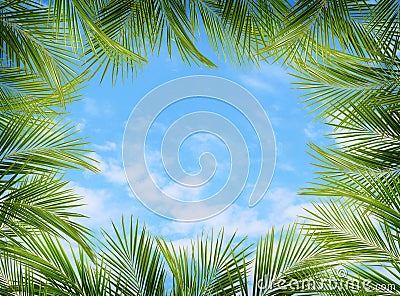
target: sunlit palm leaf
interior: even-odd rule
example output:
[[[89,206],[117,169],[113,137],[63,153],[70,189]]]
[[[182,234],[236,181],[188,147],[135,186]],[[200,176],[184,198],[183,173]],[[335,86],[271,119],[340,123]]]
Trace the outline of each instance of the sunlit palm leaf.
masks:
[[[400,3],[395,0],[382,0],[377,2],[374,8],[368,16],[368,24],[367,28],[374,33],[383,53],[394,60],[398,59],[398,52],[400,48]]]
[[[20,112],[29,113],[60,113],[64,111],[66,104],[70,103],[79,98],[81,96],[77,92],[81,88],[83,83],[89,78],[85,71],[62,86],[61,90],[63,97],[61,103],[58,93],[45,81],[36,75],[27,73],[26,70],[11,68],[4,68],[0,70],[0,112],[11,112],[16,113]]]
[[[379,44],[372,32],[366,28],[367,24],[367,19],[371,10],[374,6],[363,1],[330,1],[316,0],[310,1],[297,1],[292,8],[290,12],[286,17],[285,28],[279,32],[268,46],[259,52],[270,56],[270,52],[280,52],[279,56],[296,68],[294,61],[299,59],[305,62],[312,58],[323,59],[329,56],[330,50],[338,49],[341,51],[355,54],[359,56],[372,56],[377,58],[381,53]]]
[[[110,280],[109,272],[105,267],[103,263],[98,261],[96,257],[89,258],[87,254],[81,248],[75,249],[65,241],[61,241],[45,233],[37,235],[29,235],[24,238],[24,243],[23,247],[15,248],[7,253],[3,253],[6,259],[2,260],[0,266],[0,274],[10,272],[10,274],[4,277],[4,284],[0,286],[6,291],[12,291],[21,295],[51,295],[68,296],[72,295],[83,296],[98,295],[98,296],[121,295],[116,288],[118,289],[119,284]],[[27,287],[31,288],[27,292]]]
[[[29,113],[21,115],[10,113],[2,113],[0,120],[0,177],[2,178],[7,175],[28,173],[27,174],[58,171],[63,168],[87,168],[97,172],[97,168],[93,164],[93,160],[86,155],[88,151],[82,147],[85,143],[80,139],[75,137],[77,132],[72,124],[64,123],[56,115],[50,116],[37,116]]]
[[[305,228],[311,232],[314,240],[324,242],[324,246],[328,249],[328,254],[331,253],[331,258],[327,257],[325,259],[343,263],[347,270],[351,272],[346,279],[353,283],[358,281],[359,285],[356,291],[363,290],[370,293],[382,295],[397,295],[399,288],[397,283],[400,278],[400,244],[399,235],[400,225],[387,224],[385,219],[377,221],[367,209],[363,209],[364,204],[351,206],[338,201],[320,204],[316,204],[314,209],[309,211]],[[331,293],[331,295],[342,295],[335,293]]]
[[[161,256],[161,252],[154,238],[148,232],[144,226],[140,227],[138,222],[134,223],[132,216],[126,225],[123,217],[122,224],[120,229],[113,223],[114,233],[110,234],[104,231],[103,234],[106,241],[103,245],[103,250],[100,257],[110,275],[112,293],[109,295],[164,295],[164,285],[166,273],[164,266],[164,262]]]
[[[260,239],[257,245],[254,267],[253,286],[253,295],[281,295],[299,293],[303,292],[301,288],[296,288],[296,285],[291,285],[291,281],[301,282],[301,280],[314,277],[321,270],[325,269],[323,257],[323,249],[321,245],[314,242],[313,237],[306,236],[295,224],[285,229],[283,227],[279,234],[275,233],[274,229],[267,233],[265,237]]]
[[[168,243],[163,240],[159,239],[158,244],[164,256],[173,277],[173,282],[172,295],[234,295],[238,293],[242,295],[247,295],[247,272],[249,263],[248,257],[251,253],[248,246],[243,245],[244,239],[239,241],[235,241],[235,235],[224,241],[224,235],[221,231],[217,237],[213,235],[199,237],[196,241],[192,241],[190,246],[186,247],[177,247],[172,243]]]
[[[249,62],[257,63],[259,58],[256,54],[260,46],[265,45],[265,41],[273,37],[282,27],[284,15],[287,15],[290,6],[287,1],[242,1],[189,1],[191,23],[194,31],[198,30],[201,35],[201,30],[204,29],[207,35],[209,42],[218,53],[225,58],[240,64],[246,64]]]
[[[367,290],[376,294],[383,295],[395,295],[400,293],[400,262],[392,262],[392,265],[381,265],[377,264],[369,266],[367,265],[347,265],[348,270],[354,273],[354,277],[364,279],[363,284]]]
[[[397,227],[400,227],[399,221],[400,217],[400,182],[398,170],[389,171],[384,167],[380,168],[376,166],[369,168],[362,163],[364,162],[359,163],[359,159],[348,153],[344,153],[340,151],[325,151],[315,146],[311,147],[317,152],[316,157],[321,161],[317,165],[323,169],[319,174],[317,180],[308,188],[302,189],[301,194],[334,197],[346,197],[346,201],[350,204],[357,203],[361,203],[361,206],[371,211],[380,219]]]
[[[352,262],[361,263],[365,261],[377,262],[391,264],[391,262],[399,263],[400,257],[399,239],[393,239],[393,233],[389,230],[394,228],[375,220],[369,212],[359,207],[354,206],[350,207],[339,201],[326,203],[315,204],[312,211],[308,211],[307,222],[304,223],[306,229],[313,233],[314,240],[324,242],[324,246],[326,247],[337,256],[337,260],[343,259]]]
[[[313,107],[312,112],[320,112],[319,117],[329,121],[337,118],[337,112],[343,113],[353,105],[358,105],[363,104],[374,105],[391,106],[391,110],[396,111],[399,109],[398,98],[400,89],[399,80],[399,63],[388,64],[382,63],[376,63],[372,60],[364,59],[349,55],[336,52],[322,63],[315,60],[311,60],[307,63],[297,62],[300,68],[294,76],[302,80],[296,83],[300,89],[307,91],[305,95],[305,102],[307,107]]]
[[[182,1],[162,1],[104,1],[102,8],[96,12],[99,19],[99,25],[105,33],[117,42],[122,44],[130,50],[139,50],[143,56],[158,51],[162,45],[166,47],[171,56],[174,48],[178,50],[182,59],[186,62],[202,63],[210,67],[216,66],[198,50],[193,41],[194,34],[191,30],[188,16],[186,11],[186,7]],[[116,74],[125,72],[123,63],[121,65],[105,63],[105,70],[108,66],[112,66],[112,72]]]
[[[24,295],[28,296],[33,295],[43,296],[52,295],[47,293],[47,288],[38,281],[35,277],[34,273],[32,273],[28,267],[24,267],[18,262],[12,259],[3,253],[3,256],[0,260],[0,293],[5,296]]]
[[[3,186],[0,192],[0,236],[8,239],[13,237],[16,238],[21,235],[31,232],[44,231],[58,235],[67,235],[72,239],[79,243],[88,251],[90,250],[85,241],[88,237],[90,233],[87,229],[71,219],[82,218],[84,216],[76,212],[76,208],[79,204],[80,197],[74,194],[71,189],[65,189],[66,182],[63,182],[51,176],[41,176],[37,177],[24,177],[15,180],[11,180]]]
[[[23,69],[28,72],[38,76],[49,85],[47,86],[54,88],[61,103],[63,98],[62,86],[77,74],[75,70],[78,61],[76,56],[71,48],[75,47],[71,40],[65,35],[61,38],[56,38],[55,32],[48,20],[48,10],[43,6],[34,1],[18,1],[9,6],[8,5],[0,12],[0,36],[1,46],[0,55],[3,61],[3,66]]]
[[[332,124],[337,131],[332,135],[339,144],[341,149],[344,153],[357,160],[357,162],[365,166],[396,171],[400,171],[400,128],[399,113],[396,109],[395,105],[391,103],[390,108],[386,106],[362,104],[359,103],[357,106],[353,105],[348,109],[343,112],[338,111],[336,119],[337,123]]]

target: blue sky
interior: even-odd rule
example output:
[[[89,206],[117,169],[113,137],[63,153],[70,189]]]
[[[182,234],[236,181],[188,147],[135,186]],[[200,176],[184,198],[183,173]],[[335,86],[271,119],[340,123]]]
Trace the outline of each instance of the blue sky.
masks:
[[[119,222],[122,215],[133,216],[146,224],[153,233],[182,244],[195,237],[205,230],[224,228],[227,234],[247,235],[251,238],[256,238],[266,233],[273,224],[278,227],[293,222],[297,214],[302,213],[302,207],[310,207],[310,199],[306,197],[296,196],[297,190],[311,180],[314,168],[308,164],[313,160],[306,154],[307,142],[321,143],[325,142],[322,135],[329,132],[326,127],[315,121],[302,104],[290,82],[295,80],[277,65],[262,64],[260,69],[236,68],[220,62],[218,71],[185,65],[177,58],[171,61],[168,56],[163,54],[152,59],[132,81],[119,82],[113,87],[108,76],[101,85],[98,78],[93,79],[88,87],[83,90],[83,99],[69,106],[70,117],[81,131],[81,136],[86,137],[91,143],[89,147],[96,151],[90,155],[100,162],[101,175],[88,172],[70,172],[68,176],[76,192],[84,196],[84,202],[88,204],[80,210],[92,218],[82,222],[96,231],[100,228],[111,230],[110,219]],[[251,167],[249,179],[243,194],[226,210],[213,218],[199,222],[189,223],[172,221],[154,214],[139,202],[130,189],[125,176],[122,160],[122,146],[124,130],[130,114],[139,100],[154,88],[173,79],[189,75],[213,75],[232,80],[248,90],[255,96],[266,112],[274,130],[276,145],[276,163],[275,172],[268,190],[262,201],[252,208],[248,208],[248,199],[246,195],[254,184],[257,170],[258,144],[251,130],[239,115],[225,107],[200,98],[196,103],[181,104],[173,106],[161,114],[147,138],[149,156],[154,155],[153,172],[161,175],[164,171],[157,155],[165,128],[172,123],[172,118],[178,118],[194,110],[210,110],[230,119],[243,134],[250,151],[250,157],[255,165]],[[212,184],[205,193],[208,194],[222,185],[227,176],[227,166],[230,160],[228,150],[218,138],[207,134],[197,134],[183,143],[179,156],[185,169],[192,173],[198,171],[198,157],[204,152],[213,152],[217,160],[217,172]],[[200,190],[186,191],[167,180],[167,191],[181,198],[202,198]],[[163,175],[164,182],[168,176]]]

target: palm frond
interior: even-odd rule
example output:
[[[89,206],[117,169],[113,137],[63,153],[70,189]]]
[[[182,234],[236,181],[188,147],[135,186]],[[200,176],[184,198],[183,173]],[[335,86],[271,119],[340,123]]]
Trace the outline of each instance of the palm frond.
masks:
[[[45,81],[39,76],[35,74],[31,74],[24,70],[20,69],[7,67],[8,68],[0,68],[0,112],[25,113],[62,113],[66,105],[78,99],[81,96],[77,92],[82,88],[82,84],[89,79],[88,73],[84,72],[63,85],[60,90],[63,94],[61,100],[58,93]]]
[[[400,293],[400,269],[399,262],[393,262],[392,261],[393,265],[378,264],[368,265],[358,265],[350,264],[346,266],[348,270],[354,274],[353,278],[360,278],[367,291],[381,295],[395,295]]]
[[[0,136],[0,174],[1,178],[15,174],[30,174],[34,173],[60,171],[61,168],[86,168],[96,172],[97,168],[93,164],[93,160],[86,155],[88,151],[81,147],[86,143],[80,139],[75,137],[76,131],[73,125],[64,122],[55,115],[49,116],[37,116],[31,113],[25,114],[21,114],[3,113],[0,122],[0,129],[2,132]]]
[[[369,212],[362,208],[355,206],[349,206],[340,201],[319,203],[314,205],[314,210],[308,210],[307,221],[303,223],[306,230],[313,234],[314,240],[324,242],[324,247],[328,248],[333,254],[336,260],[344,260],[357,263],[368,262],[375,262],[384,264],[400,263],[400,241],[393,237],[392,229],[398,232],[399,227],[390,226],[385,223],[373,219],[373,215],[369,215]]]
[[[164,285],[166,274],[164,267],[164,262],[161,256],[161,252],[154,238],[148,232],[144,225],[141,229],[138,222],[134,223],[132,216],[126,225],[123,217],[120,230],[113,222],[114,233],[110,234],[104,231],[103,234],[105,241],[100,257],[106,268],[109,272],[111,287],[114,291],[112,295],[164,295]]]
[[[43,296],[52,295],[47,293],[48,291],[47,287],[36,278],[34,272],[31,272],[31,268],[21,265],[19,261],[14,260],[5,253],[2,253],[2,257],[0,260],[0,291],[1,295],[7,296],[20,295],[37,295]]]
[[[318,113],[318,117],[325,120],[330,121],[337,118],[337,112],[343,113],[351,108],[351,106],[372,105],[391,106],[391,110],[398,111],[399,107],[398,103],[399,87],[399,63],[394,63],[390,64],[384,63],[377,64],[372,60],[364,59],[350,55],[336,52],[334,53],[322,63],[314,59],[305,63],[298,61],[299,68],[297,73],[293,75],[301,80],[295,83],[300,90],[307,91],[304,96],[306,107],[312,108],[312,112]]]
[[[360,104],[356,106],[354,104],[348,109],[343,112],[337,112],[337,123],[330,124],[335,128],[335,132],[332,136],[340,147],[342,152],[357,160],[357,162],[367,167],[372,167],[389,170],[398,171],[400,168],[400,133],[399,114],[391,104],[390,108],[377,105]]]
[[[400,5],[398,1],[394,0],[383,0],[376,3],[368,16],[368,22],[367,29],[372,32],[373,32],[375,37],[379,44],[384,55],[394,60],[398,60],[397,54],[400,47]]]
[[[0,43],[1,41],[0,55],[3,66],[20,69],[41,77],[48,85],[49,87],[54,88],[60,100],[63,100],[63,85],[69,82],[77,73],[74,68],[78,65],[77,57],[71,48],[75,47],[72,41],[65,34],[62,39],[57,37],[48,22],[48,10],[43,6],[34,1],[25,1],[13,5],[7,6],[0,12]]]
[[[97,23],[104,33],[114,41],[131,51],[138,50],[141,55],[146,56],[149,52],[153,53],[160,50],[163,41],[170,55],[175,47],[183,60],[188,63],[194,62],[197,64],[201,63],[209,67],[215,67],[215,65],[198,50],[193,41],[194,37],[193,33],[190,28],[190,24],[186,9],[186,4],[182,1],[104,1],[98,10],[95,11],[95,16],[98,20]],[[96,63],[104,68],[103,74],[111,66],[113,75],[124,75],[129,66],[135,66],[130,63],[111,63],[105,60],[102,55],[97,54],[91,56],[88,61],[92,64]]]
[[[17,246],[9,245],[8,247],[2,246],[1,253],[3,260],[0,260],[0,289],[12,293],[20,293],[17,295],[58,295],[62,296],[77,295],[96,295],[100,296],[121,295],[116,288],[118,288],[118,283],[112,282],[110,278],[110,274],[102,262],[98,260],[97,256],[89,257],[87,253],[80,247],[76,249],[70,244],[65,241],[56,238],[45,233],[29,234],[24,238],[22,246]]]
[[[92,235],[89,230],[76,222],[76,218],[83,218],[84,216],[76,212],[81,197],[73,193],[71,189],[66,189],[67,182],[63,182],[53,176],[41,175],[43,176],[26,177],[11,179],[1,188],[0,195],[0,236],[7,239],[14,238],[39,231],[46,231],[54,235],[63,236],[67,235],[71,239],[80,244],[86,251],[91,252],[86,239]]]
[[[349,153],[345,153],[339,150],[328,150],[326,151],[315,146],[311,147],[318,153],[314,156],[321,161],[316,165],[323,169],[318,175],[317,179],[307,188],[303,188],[300,193],[306,195],[322,196],[339,198],[344,196],[349,204],[361,204],[366,209],[372,212],[380,219],[399,227],[400,211],[400,192],[398,168],[392,171],[388,170],[384,167],[372,166],[372,168],[367,166],[361,161]]]
[[[239,293],[242,295],[247,295],[247,280],[248,262],[247,258],[251,253],[248,246],[243,246],[244,239],[235,242],[235,235],[225,241],[223,231],[221,231],[216,238],[214,235],[199,237],[196,241],[192,241],[190,247],[176,247],[172,243],[168,243],[161,239],[158,239],[158,244],[171,271],[173,278],[173,284],[172,293],[175,295],[232,295]]]
[[[324,60],[329,54],[331,50],[338,50],[362,57],[371,56],[375,58],[381,55],[380,47],[377,40],[370,30],[367,29],[367,19],[373,6],[372,4],[368,4],[364,1],[331,1],[315,0],[311,1],[297,1],[291,8],[290,12],[286,15],[285,26],[268,44],[265,48],[259,52],[268,56],[273,53],[284,61],[290,63],[294,67],[297,59],[306,62],[310,59]]]
[[[279,234],[275,233],[274,228],[258,241],[255,257],[253,281],[253,295],[281,295],[299,293],[303,292],[301,288],[291,284],[295,281],[300,282],[304,279],[310,278],[328,267],[324,265],[322,245],[315,243],[312,237],[306,236],[296,224],[294,224],[286,228],[282,228]],[[313,289],[317,290],[318,286]]]

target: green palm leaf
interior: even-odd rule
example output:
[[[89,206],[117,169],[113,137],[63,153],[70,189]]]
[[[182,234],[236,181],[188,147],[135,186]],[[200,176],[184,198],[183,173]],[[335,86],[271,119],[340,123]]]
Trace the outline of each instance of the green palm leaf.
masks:
[[[80,139],[74,138],[77,132],[71,124],[66,124],[55,115],[49,116],[36,116],[31,113],[21,115],[9,113],[3,113],[0,122],[0,129],[2,132],[0,136],[0,176],[2,180],[6,176],[17,174],[29,174],[43,172],[50,172],[59,171],[63,168],[87,168],[93,171],[98,171],[96,167],[88,161],[94,162],[91,158],[86,155],[89,151],[82,148],[85,143]]]
[[[368,260],[376,262],[389,263],[392,261],[399,262],[400,256],[399,240],[393,237],[390,229],[397,229],[379,222],[374,221],[372,215],[368,215],[368,212],[361,208],[354,206],[350,207],[338,201],[326,203],[315,204],[313,210],[308,212],[308,221],[304,223],[305,229],[313,233],[314,240],[324,242],[324,246],[337,254],[337,259],[343,258],[350,261],[355,261],[359,263],[364,260]]]
[[[64,94],[61,101],[60,97],[48,83],[36,75],[27,73],[25,70],[13,68],[4,68],[0,70],[0,112],[11,112],[16,113],[20,112],[29,113],[61,113],[67,104],[76,100],[80,97],[77,92],[82,86],[80,85],[88,79],[87,71],[80,75],[70,80],[68,83],[64,84],[60,90]]]
[[[380,168],[375,165],[371,168],[366,167],[363,161],[359,161],[359,158],[355,157],[349,153],[333,150],[325,151],[315,146],[311,147],[320,155],[316,157],[321,161],[317,165],[323,169],[319,174],[319,177],[312,183],[312,187],[302,189],[301,194],[307,195],[337,197],[335,198],[345,197],[347,203],[351,205],[355,203],[371,211],[380,219],[399,228],[400,210],[400,191],[398,169],[389,172],[385,167]]]
[[[375,295],[395,295],[399,291],[397,282],[400,278],[400,256],[399,225],[394,225],[386,224],[386,220],[378,221],[368,211],[358,206],[349,206],[345,203],[338,201],[326,203],[315,204],[313,210],[308,211],[307,222],[304,223],[305,229],[313,233],[313,239],[317,241],[323,242],[330,257],[325,257],[325,260],[330,260],[342,263],[351,273],[350,278],[363,284],[362,289]]]
[[[7,248],[3,248],[3,254],[5,259],[0,261],[0,275],[3,273],[3,283],[0,276],[0,289],[12,293],[21,293],[21,295],[58,295],[62,296],[73,295],[80,295],[84,296],[95,295],[103,296],[110,295],[121,295],[118,291],[118,284],[111,281],[109,272],[105,267],[103,263],[98,261],[96,257],[88,257],[87,253],[81,248],[75,249],[69,244],[45,233],[34,235],[25,236],[24,243],[21,247],[10,246],[7,254]]]
[[[368,24],[367,28],[374,33],[383,53],[388,57],[394,60],[398,60],[398,56],[397,54],[400,47],[399,41],[400,41],[399,27],[400,19],[400,5],[398,1],[394,0],[382,0],[377,2],[374,8],[368,16]]]
[[[81,197],[74,194],[71,189],[65,189],[67,183],[53,177],[44,175],[46,176],[28,177],[24,177],[10,181],[6,186],[2,187],[0,197],[0,236],[7,239],[16,239],[20,236],[31,232],[46,231],[60,236],[66,235],[80,244],[84,247],[86,251],[90,252],[88,245],[86,241],[90,233],[86,228],[71,219],[82,218],[85,216],[75,212]]]
[[[109,270],[111,286],[113,292],[106,295],[164,295],[164,285],[166,273],[164,266],[164,262],[161,256],[161,252],[155,240],[148,232],[144,225],[141,229],[138,222],[134,223],[132,216],[126,225],[123,217],[120,230],[113,222],[114,233],[110,234],[104,231],[103,234],[105,241],[103,245],[103,249],[100,255],[101,261],[105,263],[105,268]]]
[[[395,295],[400,293],[400,287],[399,283],[400,275],[400,267],[398,262],[393,262],[393,265],[381,265],[377,264],[369,266],[367,265],[347,265],[348,270],[354,273],[354,277],[364,279],[363,284],[368,291],[376,294],[383,295]]]
[[[338,118],[338,112],[342,113],[350,113],[352,106],[360,107],[360,104],[372,106],[380,105],[385,106],[391,106],[391,110],[396,111],[399,109],[397,97],[399,92],[398,73],[398,68],[399,64],[375,64],[374,60],[362,59],[350,55],[339,53],[333,53],[331,58],[326,59],[324,63],[314,60],[309,61],[307,64],[301,62],[297,62],[301,68],[294,76],[302,80],[296,83],[300,89],[308,91],[304,96],[307,107],[313,107],[312,111],[320,113],[319,117],[326,120],[331,121]]]
[[[320,243],[315,243],[311,236],[309,237],[294,224],[285,229],[283,227],[279,234],[275,233],[274,228],[258,241],[255,257],[253,281],[253,295],[290,295],[303,292],[298,286],[292,284],[295,282],[301,282],[302,279],[312,278],[322,270],[327,268],[324,264],[323,248]],[[316,286],[315,290],[318,290]]]
[[[74,69],[77,65],[78,61],[74,52],[71,48],[75,47],[71,40],[65,35],[58,39],[54,31],[48,21],[48,10],[43,6],[34,1],[15,1],[10,5],[6,5],[0,14],[0,25],[1,57],[3,61],[3,66],[20,69],[37,76],[39,76],[47,83],[49,87],[54,88],[60,100],[63,98],[63,85],[67,83],[77,74]]]
[[[221,231],[216,238],[212,235],[199,237],[195,242],[191,242],[190,248],[186,247],[177,247],[158,238],[158,244],[164,256],[173,277],[173,282],[172,295],[234,295],[239,292],[242,295],[247,295],[247,269],[249,262],[247,258],[251,253],[248,246],[243,246],[244,239],[235,242],[235,235],[225,241],[223,231]]]
[[[365,1],[332,1],[315,0],[311,1],[297,1],[286,16],[285,26],[265,48],[260,50],[261,54],[271,55],[270,53],[277,53],[279,58],[287,61],[295,67],[297,58],[307,63],[312,58],[323,59],[329,56],[331,50],[337,49],[343,52],[352,53],[362,57],[371,56],[376,57],[381,55],[380,47],[378,42],[372,32],[366,28],[368,23],[367,20],[370,10],[374,8],[374,4],[366,4]]]

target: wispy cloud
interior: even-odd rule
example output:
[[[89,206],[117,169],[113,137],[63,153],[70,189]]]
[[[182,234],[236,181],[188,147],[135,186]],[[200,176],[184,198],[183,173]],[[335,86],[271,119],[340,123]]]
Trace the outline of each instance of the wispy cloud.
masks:
[[[110,216],[104,214],[106,211],[110,215],[110,211],[107,209],[106,202],[111,198],[111,193],[104,189],[97,189],[87,188],[80,185],[76,183],[71,183],[70,185],[73,189],[75,193],[83,197],[82,203],[86,204],[79,208],[79,212],[91,218],[87,219],[81,220],[82,223],[89,226],[102,226],[109,222]]]
[[[91,98],[85,98],[84,101],[83,109],[87,115],[92,116],[94,117],[99,116],[106,114],[111,114],[113,109],[111,104],[102,102],[100,105],[98,101],[97,101]]]
[[[309,139],[315,141],[317,141],[323,139],[322,135],[326,135],[332,133],[332,127],[329,126],[325,124],[322,124],[318,122],[308,122],[306,126],[303,131],[305,136]]]
[[[304,131],[305,136],[310,139],[315,139],[320,136],[319,132],[315,124],[311,123],[308,123],[306,127],[305,127],[303,131]]]
[[[85,119],[81,119],[80,121],[75,124],[76,130],[80,131],[84,130],[84,129],[86,126],[86,121]]]
[[[93,152],[88,154],[90,155],[89,156],[99,162],[98,168],[100,169],[101,173],[101,175],[105,177],[107,181],[119,185],[127,185],[127,181],[126,179],[124,170],[121,162],[114,158],[108,158],[104,159],[100,154]]]
[[[291,164],[285,163],[278,163],[277,166],[278,169],[282,169],[281,170],[290,172],[295,170],[295,169]]]
[[[180,237],[185,237],[182,242],[181,238],[177,238],[178,244],[190,242],[186,237],[203,232],[217,231],[223,228],[225,233],[229,236],[235,234],[241,237],[247,236],[253,239],[265,234],[273,226],[279,228],[294,222],[299,214],[304,213],[304,208],[311,208],[310,202],[302,202],[295,192],[285,188],[276,188],[267,192],[266,201],[262,204],[267,205],[267,208],[259,205],[253,208],[250,208],[236,204],[231,205],[227,210],[212,218],[204,221],[192,223],[170,222],[165,224],[161,230],[161,234],[168,238]]]
[[[246,85],[247,87],[254,88],[265,91],[270,92],[275,92],[275,87],[268,83],[265,78],[250,76],[242,76],[240,79],[242,83]]]
[[[75,193],[83,197],[80,203],[84,205],[80,207],[76,211],[89,217],[88,219],[79,219],[79,222],[97,232],[101,228],[111,233],[113,232],[112,221],[118,224],[122,216],[128,217],[132,215],[137,218],[141,212],[137,206],[139,205],[128,198],[128,194],[116,195],[115,193],[115,189],[109,187],[103,188],[90,188],[75,182],[71,182],[69,186],[73,189]]]
[[[259,90],[270,93],[275,93],[280,91],[283,86],[286,90],[291,79],[286,70],[280,66],[276,64],[272,65],[264,65],[261,67],[261,71],[253,71],[246,75],[239,76],[239,80],[247,87],[250,89],[254,89]]]
[[[110,141],[106,141],[103,145],[95,144],[93,146],[96,150],[105,151],[115,151],[117,147],[116,143]]]

